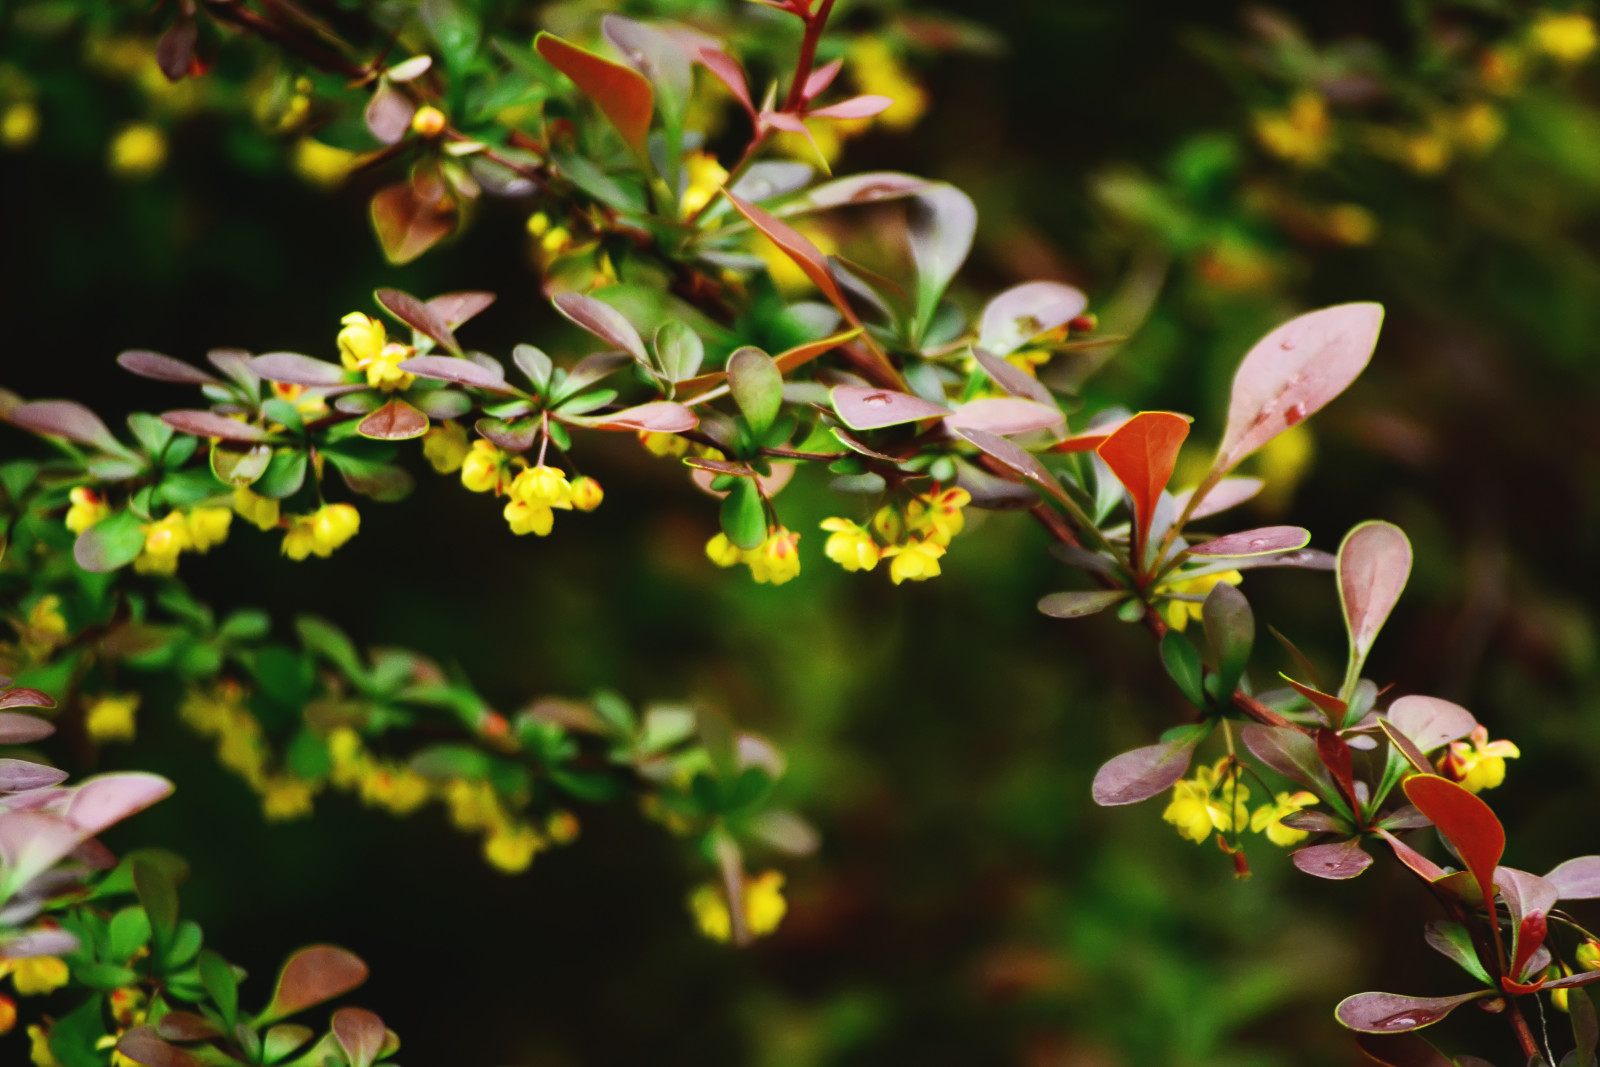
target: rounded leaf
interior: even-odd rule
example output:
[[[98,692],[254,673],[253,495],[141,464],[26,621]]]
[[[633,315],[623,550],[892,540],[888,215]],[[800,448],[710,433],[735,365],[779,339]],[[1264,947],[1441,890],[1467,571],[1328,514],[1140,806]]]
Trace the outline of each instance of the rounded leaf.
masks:
[[[1163,792],[1184,776],[1201,735],[1197,732],[1184,738],[1143,747],[1123,753],[1099,767],[1092,784],[1092,794],[1095,802],[1103,806],[1117,806],[1136,803]]]
[[[1057,282],[1034,281],[1012,287],[992,298],[983,309],[979,329],[979,347],[996,356],[1006,356],[1040,335],[1064,325],[1082,313],[1087,306],[1087,297],[1079,290]]]
[[[125,369],[143,377],[172,383],[194,385],[220,384],[219,380],[207,372],[180,360],[155,352],[143,350],[129,350],[118,354],[117,363]]]
[[[1493,994],[1494,990],[1481,990],[1450,997],[1430,998],[1375,992],[1358,994],[1347,998],[1338,1005],[1335,1014],[1339,1022],[1350,1029],[1368,1033],[1394,1033],[1414,1030],[1436,1023],[1462,1004]]]

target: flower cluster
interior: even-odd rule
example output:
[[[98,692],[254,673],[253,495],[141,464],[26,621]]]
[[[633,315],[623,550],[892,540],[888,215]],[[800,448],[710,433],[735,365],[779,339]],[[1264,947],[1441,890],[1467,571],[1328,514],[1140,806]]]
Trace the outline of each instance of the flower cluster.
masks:
[[[261,798],[264,817],[272,821],[284,821],[310,814],[317,785],[291,773],[269,771],[271,752],[258,721],[248,708],[246,690],[236,682],[223,678],[211,686],[189,692],[179,707],[180,718],[198,733],[215,740],[218,762],[241,777]]]
[[[716,566],[727,568],[743,563],[747,566],[753,579],[760,584],[782,585],[799,575],[801,565],[798,550],[800,535],[781,526],[769,530],[764,540],[753,549],[741,549],[732,543],[724,533],[715,534],[706,545],[706,555]]]
[[[407,389],[414,381],[414,376],[399,369],[399,364],[414,354],[412,347],[388,341],[385,328],[381,322],[359,312],[351,312],[341,320],[343,327],[337,338],[341,360],[346,370],[364,372],[369,387],[388,392]]]
[[[1489,741],[1487,728],[1481,725],[1472,730],[1467,740],[1451,742],[1438,760],[1438,768],[1442,775],[1460,784],[1472,794],[1495,788],[1503,783],[1506,772],[1505,760],[1520,757],[1520,751],[1514,743],[1508,740]]]
[[[896,586],[906,580],[921,581],[940,575],[940,561],[953,537],[965,527],[964,509],[971,501],[970,493],[960,488],[937,489],[910,499],[903,509],[884,504],[874,516],[869,528],[838,516],[823,520],[820,528],[831,533],[823,549],[828,557],[849,572],[873,570],[881,559],[890,559],[890,578]]]
[[[358,533],[360,525],[360,514],[352,504],[341,503],[322,506],[312,514],[290,516],[281,551],[292,560],[301,561],[312,555],[326,558]]]
[[[782,892],[785,879],[781,871],[769,870],[758,875],[746,877],[743,883],[744,918],[750,935],[756,937],[769,935],[778,928],[787,911],[787,902]],[[689,907],[702,933],[711,940],[728,942],[732,935],[732,921],[725,892],[719,885],[707,883],[697,887],[689,896]]]
[[[1174,783],[1172,799],[1163,813],[1164,820],[1174,825],[1182,837],[1201,844],[1214,834],[1236,835],[1248,827],[1253,832],[1265,834],[1270,842],[1281,847],[1293,845],[1307,838],[1307,832],[1283,824],[1283,819],[1317,802],[1317,798],[1309,792],[1279,792],[1267,803],[1250,812],[1248,805],[1251,790],[1240,780],[1242,766],[1235,758],[1224,756],[1212,765],[1198,767],[1192,777]]]

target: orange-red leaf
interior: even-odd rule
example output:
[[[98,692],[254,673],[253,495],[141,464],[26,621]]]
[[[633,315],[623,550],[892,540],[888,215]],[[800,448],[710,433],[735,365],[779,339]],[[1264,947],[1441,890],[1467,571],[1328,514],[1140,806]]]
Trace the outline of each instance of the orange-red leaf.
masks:
[[[1505,847],[1505,833],[1502,825],[1486,803],[1460,785],[1438,775],[1416,775],[1403,782],[1406,795],[1417,808],[1430,819],[1438,830],[1454,847],[1478,884],[1493,920],[1494,873]]]
[[[653,109],[653,89],[648,79],[631,67],[611,61],[546,32],[540,32],[535,41],[535,47],[542,56],[575,83],[579,89],[592,99],[628,143],[637,150],[644,151]]]
[[[1137,535],[1135,545],[1142,546],[1145,542],[1157,503],[1173,472],[1179,449],[1189,432],[1188,421],[1182,416],[1168,412],[1142,412],[1121,425],[1095,449],[1129,493],[1133,505]]]
[[[792,227],[755,205],[745,201],[730,191],[724,191],[727,198],[740,213],[759,231],[779,247],[824,294],[853,326],[860,326],[859,320],[832,276],[824,255],[812,242]]]

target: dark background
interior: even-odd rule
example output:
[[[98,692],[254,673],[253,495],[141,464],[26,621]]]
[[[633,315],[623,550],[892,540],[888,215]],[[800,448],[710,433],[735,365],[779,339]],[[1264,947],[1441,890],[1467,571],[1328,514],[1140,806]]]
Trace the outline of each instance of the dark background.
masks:
[[[403,643],[463,668],[507,712],[536,695],[615,687],[636,700],[706,698],[775,740],[792,759],[785,798],[821,825],[822,853],[789,869],[791,916],[778,937],[740,954],[699,939],[681,902],[701,871],[680,845],[629,810],[581,810],[585,836],[514,879],[491,872],[436,806],[401,821],[325,796],[313,821],[264,826],[255,803],[152,694],[134,747],[106,750],[105,763],[171,774],[178,795],[121,830],[116,843],[170,846],[194,861],[184,906],[221,950],[251,969],[257,999],[285,950],[312,940],[348,945],[374,967],[360,998],[402,1034],[406,1064],[741,1064],[1310,1065],[1358,1061],[1330,1016],[1338,998],[1361,989],[1454,993],[1466,980],[1421,948],[1422,895],[1386,863],[1347,885],[1309,881],[1263,842],[1251,881],[1234,883],[1226,857],[1177,839],[1156,804],[1105,811],[1087,801],[1092,770],[1111,753],[1146,742],[1181,713],[1142,633],[1109,620],[1054,622],[1032,612],[1034,598],[1072,583],[1021,518],[990,516],[957,540],[940,581],[893,590],[881,576],[846,576],[822,558],[817,520],[839,508],[819,480],[786,491],[785,522],[805,534],[802,579],[774,590],[704,563],[715,510],[667,466],[624,443],[591,454],[608,499],[595,516],[563,516],[549,539],[511,539],[489,503],[418,467],[420,491],[399,507],[366,506],[360,538],[332,561],[289,564],[249,530],[184,570],[200,598],[245,605],[334,617],[364,644]],[[1382,299],[1390,314],[1371,372],[1316,422],[1317,458],[1290,501],[1243,517],[1308,525],[1324,549],[1366,517],[1401,522],[1418,546],[1414,581],[1368,668],[1381,682],[1459,700],[1524,751],[1494,802],[1513,833],[1508,862],[1537,871],[1600,846],[1592,816],[1600,738],[1594,647],[1596,497],[1594,212],[1600,181],[1543,136],[1539,113],[1514,110],[1507,147],[1466,174],[1349,181],[1385,224],[1372,248],[1309,251],[1286,246],[1288,284],[1267,291],[1215,293],[1178,262],[1149,323],[1097,383],[1095,397],[1196,413],[1198,441],[1215,440],[1232,367],[1253,338],[1294,310],[1349,300]],[[0,43],[40,78],[41,140],[0,159],[5,327],[0,383],[28,397],[74,396],[110,416],[190,403],[184,391],[125,376],[111,359],[135,346],[194,360],[213,345],[332,355],[339,316],[371,308],[371,289],[494,289],[501,301],[462,333],[469,345],[502,354],[515,342],[582,351],[541,298],[517,207],[487,203],[465,235],[405,269],[385,265],[364,219],[370,183],[321,194],[288,175],[282,145],[203,108],[174,122],[168,165],[143,183],[111,178],[102,160],[113,129],[153,106],[124,79],[83,73],[72,36],[43,47],[11,36]],[[973,298],[1034,275],[1065,276],[1102,301],[1148,236],[1118,220],[1090,192],[1110,166],[1161,174],[1182,142],[1202,129],[1242,133],[1250,100],[1203,52],[1207,34],[1244,39],[1245,6],[1215,3],[1177,17],[1166,4],[1041,1],[926,5],[982,21],[1007,43],[1001,55],[952,55],[923,66],[935,105],[917,131],[854,143],[843,169],[889,166],[961,183],[978,201],[984,228],[964,283]],[[1343,645],[1329,576],[1263,573],[1247,583],[1257,611],[1333,670]],[[1361,33],[1406,64],[1414,41],[1391,4],[1296,5],[1317,38]],[[1467,1022],[1457,1047],[1509,1062],[1499,1031]],[[1519,225],[1527,197],[1561,203],[1558,228]],[[1583,78],[1560,87],[1560,105],[1590,114]],[[1289,667],[1264,634],[1258,664]]]

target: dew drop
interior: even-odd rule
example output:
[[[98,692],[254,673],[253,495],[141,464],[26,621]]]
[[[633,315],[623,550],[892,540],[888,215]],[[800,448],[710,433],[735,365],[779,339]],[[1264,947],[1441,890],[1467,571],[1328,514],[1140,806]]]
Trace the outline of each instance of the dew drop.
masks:
[[[1281,349],[1285,351],[1291,351],[1296,347],[1297,341],[1291,337],[1285,337],[1280,343]]]
[[[1305,405],[1302,403],[1296,403],[1286,411],[1285,416],[1287,425],[1292,426],[1303,420],[1306,415]]]
[[[862,403],[867,406],[878,407],[888,406],[892,401],[887,393],[872,393],[862,398]]]
[[[1269,541],[1264,538],[1252,538],[1248,543],[1249,547],[1253,550],[1263,549],[1269,545]]]

